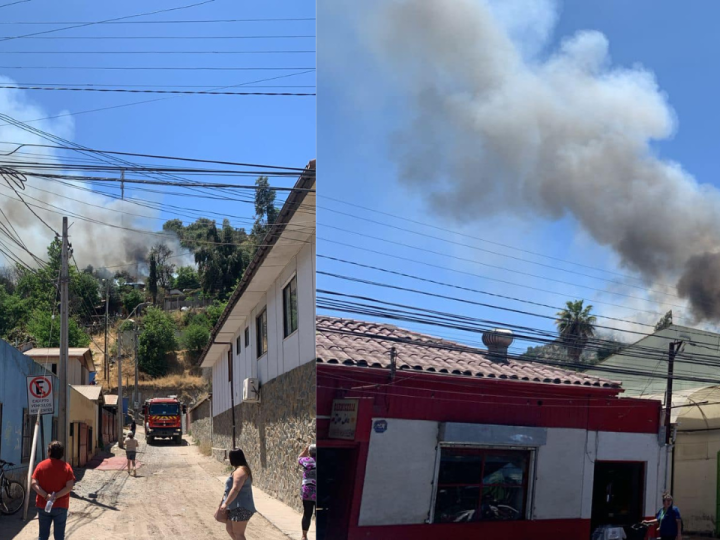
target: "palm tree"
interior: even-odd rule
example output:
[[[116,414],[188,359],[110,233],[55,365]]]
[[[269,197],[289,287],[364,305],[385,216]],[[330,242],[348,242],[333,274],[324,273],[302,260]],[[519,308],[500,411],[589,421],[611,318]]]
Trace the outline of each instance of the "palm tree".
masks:
[[[587,344],[589,338],[595,336],[595,329],[596,317],[590,313],[593,307],[593,305],[583,306],[583,300],[566,301],[566,308],[557,313],[557,318],[555,322],[564,345],[570,358],[574,363],[578,363],[581,355]]]

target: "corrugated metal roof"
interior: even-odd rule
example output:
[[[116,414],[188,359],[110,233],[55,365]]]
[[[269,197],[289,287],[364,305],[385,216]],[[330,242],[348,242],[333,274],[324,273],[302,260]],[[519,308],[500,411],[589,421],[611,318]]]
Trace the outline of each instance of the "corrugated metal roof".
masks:
[[[95,401],[99,400],[102,393],[102,388],[97,385],[71,385],[71,389],[72,388],[80,393],[90,400]]]
[[[612,376],[620,380],[627,396],[642,397],[649,395],[661,396],[665,393],[667,382],[669,344],[676,339],[684,342],[683,347],[675,357],[674,368],[675,379],[673,383],[674,393],[720,383],[717,366],[720,361],[720,334],[674,324],[664,329],[647,336],[628,346],[619,353],[610,356],[596,366],[606,369],[616,369],[621,372]],[[602,376],[606,371],[591,368],[585,373],[589,375]],[[696,357],[704,358],[705,362],[697,362]],[[621,373],[627,370],[638,374]]]
[[[487,357],[487,351],[427,335],[410,331],[388,324],[321,316],[317,318],[316,352],[318,363],[339,364],[368,367],[388,368],[390,364],[390,348],[395,347],[397,355],[397,369],[533,382],[553,384],[577,385],[610,388],[621,388],[618,382],[577,372],[536,363],[509,358],[505,363],[494,362]]]
[[[59,348],[34,348],[22,353],[41,363],[46,359],[50,361],[59,359],[60,353]],[[84,363],[85,367],[92,372],[96,371],[94,365],[91,349],[87,348],[68,348],[68,355],[70,359],[77,359]]]

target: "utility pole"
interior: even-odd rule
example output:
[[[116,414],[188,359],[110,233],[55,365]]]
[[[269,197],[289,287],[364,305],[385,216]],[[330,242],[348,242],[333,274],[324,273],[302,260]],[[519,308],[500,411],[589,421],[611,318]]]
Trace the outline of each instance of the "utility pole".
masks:
[[[108,277],[106,280],[106,295],[105,324],[104,363],[104,379],[109,389],[109,366],[108,343],[109,313],[109,298],[110,280]]]
[[[397,352],[395,347],[391,347],[390,354],[390,380],[393,381],[395,377],[396,373],[397,363]]]
[[[682,341],[674,341],[669,343],[668,373],[667,384],[665,414],[665,427],[666,431],[665,436],[665,441],[666,445],[669,445],[671,441],[671,421],[672,399],[673,384],[674,362],[676,354],[678,353],[683,343]]]
[[[138,352],[138,334],[137,325],[135,324],[133,325],[134,331],[134,341],[135,363],[135,376],[133,398],[133,402],[134,418],[136,422],[139,420],[137,411],[139,398],[138,389],[138,382],[139,368],[138,363],[139,359]]]
[[[121,170],[121,200],[124,200],[124,182],[125,174],[124,170],[125,169]]]
[[[68,447],[68,413],[67,409],[68,401],[68,375],[69,329],[68,323],[69,307],[69,270],[68,261],[69,257],[68,234],[68,217],[63,217],[62,225],[60,293],[61,304],[60,309],[61,317],[59,363],[59,402],[58,435],[68,458],[72,455]]]
[[[118,423],[118,448],[124,448],[123,437],[124,418],[123,405],[122,371],[122,359],[121,340],[119,335],[118,337],[118,351],[117,358],[118,380],[118,407],[117,411],[118,417],[117,421]]]

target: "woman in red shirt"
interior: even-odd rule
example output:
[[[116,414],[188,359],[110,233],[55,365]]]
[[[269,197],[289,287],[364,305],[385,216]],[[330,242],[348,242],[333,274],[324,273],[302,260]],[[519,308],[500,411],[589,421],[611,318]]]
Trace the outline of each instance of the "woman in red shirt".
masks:
[[[70,495],[76,479],[71,466],[63,460],[64,450],[62,443],[53,440],[48,446],[48,458],[38,464],[32,476],[32,489],[37,493],[36,504],[38,508],[39,528],[39,540],[49,540],[51,524],[54,524],[54,540],[64,540],[69,504]],[[48,501],[52,501],[52,509],[48,512],[44,511]]]

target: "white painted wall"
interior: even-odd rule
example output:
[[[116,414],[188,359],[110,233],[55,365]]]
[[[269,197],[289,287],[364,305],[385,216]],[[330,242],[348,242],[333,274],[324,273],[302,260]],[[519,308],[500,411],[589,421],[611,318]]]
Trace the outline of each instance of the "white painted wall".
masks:
[[[586,462],[583,450],[587,431],[572,429],[547,429],[547,444],[538,448],[535,469],[534,492],[531,498],[532,506],[531,515],[533,519],[563,519],[577,518],[582,515],[582,502],[584,469]],[[592,482],[592,469],[591,474],[590,482]]]
[[[436,449],[438,445],[438,434],[439,426],[438,422],[392,419],[384,419],[388,422],[387,430],[382,433],[372,432],[370,442],[359,520],[359,526],[411,524],[424,524],[429,516],[435,473]]]
[[[315,361],[315,242],[304,245],[298,253],[291,258],[278,277],[267,289],[262,299],[248,312],[244,322],[236,328],[233,340],[235,403],[242,403],[242,388],[244,379],[254,377],[259,378],[261,386],[281,375],[306,363]],[[213,414],[216,416],[231,408],[230,387],[228,380],[226,353],[213,367]],[[286,338],[284,337],[283,316],[283,289],[293,276],[297,276],[298,312],[298,330]],[[255,318],[267,307],[268,339],[268,350],[259,360],[256,355],[256,327]],[[250,346],[245,348],[244,333],[246,327],[250,327]],[[237,352],[235,344],[238,336],[241,337],[241,350]]]
[[[529,502],[531,519],[591,519],[595,461],[641,461],[646,463],[644,515],[653,515],[659,507],[665,472],[665,451],[658,443],[658,435],[629,433],[595,432],[578,429],[548,428],[546,443],[536,448],[536,458]],[[360,514],[360,525],[381,525],[423,523],[427,517],[434,489],[435,465],[439,450],[437,439],[440,423],[387,419],[388,431],[381,434],[372,432]]]

